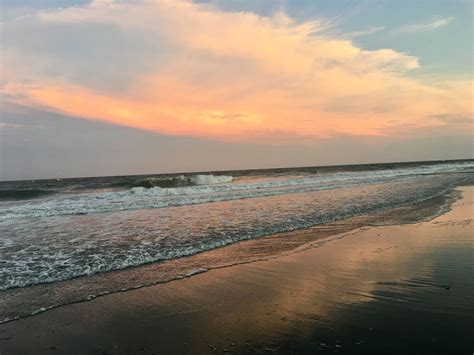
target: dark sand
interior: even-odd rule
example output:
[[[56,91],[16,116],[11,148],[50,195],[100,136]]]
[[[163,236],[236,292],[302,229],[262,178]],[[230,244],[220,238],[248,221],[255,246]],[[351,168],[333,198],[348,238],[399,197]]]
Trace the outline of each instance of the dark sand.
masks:
[[[2,355],[18,354],[178,354],[223,353],[320,353],[399,354],[472,354],[474,349],[474,224],[474,187],[462,187],[463,199],[456,202],[451,211],[430,222],[393,226],[364,228],[327,243],[274,259],[212,270],[186,279],[105,296],[90,301],[61,307],[30,317],[0,325],[0,351]]]

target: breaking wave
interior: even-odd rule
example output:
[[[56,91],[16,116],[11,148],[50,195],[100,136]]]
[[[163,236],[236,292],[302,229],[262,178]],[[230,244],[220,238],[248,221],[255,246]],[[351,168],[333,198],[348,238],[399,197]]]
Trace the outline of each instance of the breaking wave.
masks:
[[[381,184],[365,184],[349,188],[309,190],[291,195],[270,195],[266,198],[230,200],[222,199],[223,203],[174,209],[144,209],[138,212],[118,213],[61,218],[22,219],[21,223],[0,222],[0,235],[8,235],[8,239],[0,239],[0,249],[5,254],[0,273],[0,290],[66,280],[78,277],[127,268],[153,262],[180,258],[245,240],[286,232],[358,216],[383,212],[393,208],[405,207],[443,195],[468,177],[464,174],[453,174],[387,181]]]
[[[443,175],[455,173],[467,172],[474,167],[474,163],[447,164],[431,167],[417,167],[404,169],[317,174],[278,177],[256,180],[239,178],[234,184],[232,176],[222,175],[185,175],[152,177],[131,181],[128,189],[122,190],[115,190],[93,191],[86,193],[66,194],[49,198],[20,202],[14,205],[6,205],[1,209],[0,222],[18,219],[74,215],[81,215],[147,209],[174,207],[224,201],[232,201],[251,198],[255,198],[330,190],[385,183],[392,181],[408,181],[416,177]]]
[[[210,174],[208,175],[194,175],[190,176],[184,175],[165,177],[152,177],[136,181],[129,187],[136,188],[134,187],[152,188],[156,187],[163,188],[169,188],[184,187],[200,185],[210,185],[224,183],[228,183],[233,181],[233,176],[219,175],[215,176],[215,175]]]

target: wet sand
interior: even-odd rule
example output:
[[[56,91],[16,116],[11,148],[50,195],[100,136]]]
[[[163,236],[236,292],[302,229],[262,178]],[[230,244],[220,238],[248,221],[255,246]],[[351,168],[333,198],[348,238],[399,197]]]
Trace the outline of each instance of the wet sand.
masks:
[[[61,307],[30,317],[0,325],[0,354],[184,354],[229,353],[351,353],[473,354],[474,342],[471,332],[474,326],[474,187],[460,187],[464,198],[454,203],[451,211],[429,222],[403,225],[363,228],[325,243],[318,242],[299,251],[274,259],[217,269],[188,278],[135,290],[107,295],[90,301]]]

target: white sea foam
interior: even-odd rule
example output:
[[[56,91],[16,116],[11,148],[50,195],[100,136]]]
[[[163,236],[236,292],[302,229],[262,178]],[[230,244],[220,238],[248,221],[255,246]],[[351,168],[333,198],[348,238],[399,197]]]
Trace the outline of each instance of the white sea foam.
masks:
[[[150,177],[140,180],[136,181],[132,187],[138,187],[151,188],[155,187],[166,188],[174,188],[198,185],[211,185],[215,184],[228,183],[233,181],[233,177],[224,175],[200,174],[198,175],[182,175],[172,176]]]
[[[244,183],[233,183],[232,176],[197,175],[173,177],[172,185],[176,185],[178,180],[186,179],[186,186],[172,187],[166,187],[153,186],[149,188],[138,186],[125,191],[79,194],[71,196],[56,196],[39,200],[31,200],[1,208],[0,221],[5,220],[68,215],[77,215],[132,210],[147,208],[161,208],[173,206],[180,206],[222,201],[229,201],[241,199],[271,196],[341,188],[354,186],[376,184],[394,180],[405,179],[421,175],[461,171],[474,168],[474,162],[454,163],[390,170],[379,170],[373,171],[314,174],[302,176],[291,176],[277,179]]]
[[[455,184],[463,180],[467,174],[410,175],[387,171],[382,174],[376,173],[317,175],[246,184],[229,184],[190,186],[181,188],[137,188],[127,191],[72,196],[66,199],[23,203],[21,209],[14,210],[15,218],[0,220],[0,250],[3,259],[0,271],[0,288],[22,287],[35,284],[65,280],[76,277],[125,268],[151,262],[182,257],[244,240],[281,232],[286,232],[319,224],[391,208],[409,205],[445,193]],[[46,218],[17,218],[21,214],[31,217],[36,213]],[[93,214],[93,210],[102,212],[131,211],[118,213]],[[188,206],[183,208],[152,208],[167,206]],[[66,216],[72,212],[82,216]],[[196,205],[205,202],[217,202],[204,205]]]
[[[0,201],[0,288],[10,295],[36,289],[40,297],[12,297],[3,305],[1,322],[18,317],[17,310],[44,311],[54,305],[86,299],[76,295],[75,283],[55,283],[78,277],[96,274],[99,282],[83,289],[90,295],[87,299],[113,291],[144,284],[140,278],[115,279],[102,273],[159,261],[179,258],[249,239],[286,232],[343,219],[410,205],[445,193],[472,174],[473,162],[410,167],[402,169],[311,174],[300,174],[242,178],[233,181],[230,176],[190,175],[184,178],[174,176],[140,181],[143,185],[120,191],[89,192],[81,194],[55,195],[36,200],[12,201]],[[206,260],[203,264],[190,264],[189,268],[179,270],[165,270],[163,278],[173,279],[187,277],[213,268],[213,261]],[[44,292],[44,287],[63,287],[70,295],[64,299],[55,292]],[[21,307],[13,310],[9,303],[19,299]],[[27,286],[52,282],[57,284],[32,288]],[[26,307],[30,299],[36,301]],[[87,280],[95,278],[83,278],[75,281]],[[178,208],[165,208],[169,206],[181,206]],[[154,186],[158,183],[166,187]]]
[[[215,176],[211,174],[212,175],[197,175],[193,177],[192,176],[192,181],[197,185],[207,185],[225,183],[229,183],[233,181],[233,177],[231,176],[224,176],[226,175],[219,176]]]

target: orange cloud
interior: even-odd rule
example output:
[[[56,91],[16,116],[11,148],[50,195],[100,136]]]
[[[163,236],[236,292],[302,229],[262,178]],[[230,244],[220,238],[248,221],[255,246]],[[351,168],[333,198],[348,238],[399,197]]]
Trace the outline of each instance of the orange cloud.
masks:
[[[445,125],[449,123],[431,117],[439,113],[472,116],[472,81],[428,83],[410,76],[410,71],[419,67],[418,58],[389,49],[367,51],[357,47],[350,41],[326,35],[327,22],[296,23],[282,12],[268,18],[249,13],[221,12],[209,6],[182,1],[137,1],[129,4],[97,1],[88,6],[45,12],[4,24],[7,34],[25,33],[25,41],[14,41],[6,45],[3,93],[13,101],[58,111],[71,115],[173,135],[182,135],[227,140],[275,140],[284,137],[324,138],[339,134],[368,135],[402,134],[400,127],[418,128]],[[30,33],[37,39],[45,38],[44,43],[24,43]]]

